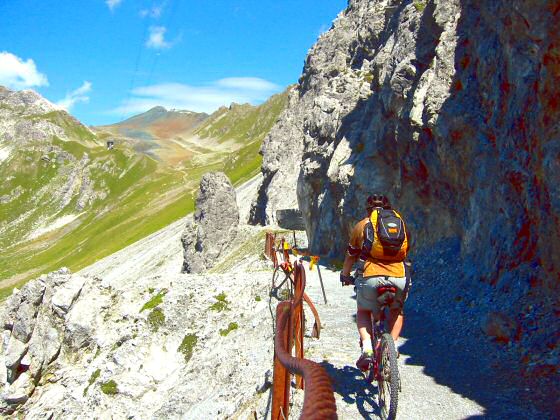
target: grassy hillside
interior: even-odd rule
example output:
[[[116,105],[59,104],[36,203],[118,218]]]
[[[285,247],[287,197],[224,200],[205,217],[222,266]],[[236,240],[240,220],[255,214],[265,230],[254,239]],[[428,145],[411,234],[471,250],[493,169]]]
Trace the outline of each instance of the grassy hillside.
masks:
[[[287,93],[276,95],[261,106],[239,105],[221,109],[206,119],[192,138],[176,138],[177,142],[184,141],[180,146],[189,150],[188,158],[182,158],[178,164],[171,165],[138,150],[135,141],[117,137],[115,150],[107,150],[104,140],[116,134],[98,130],[93,133],[65,112],[57,112],[23,117],[32,124],[48,122],[61,128],[65,135],[64,139],[54,136],[47,142],[26,141],[24,146],[15,149],[8,160],[0,162],[0,176],[4,181],[0,186],[0,298],[7,296],[14,286],[20,286],[29,279],[64,266],[76,271],[135,242],[184,216],[193,210],[195,193],[200,179],[205,172],[217,170],[224,171],[234,184],[239,184],[259,173],[261,161],[259,151],[262,141],[286,105]]]
[[[230,178],[234,182],[245,181],[259,172],[262,161],[262,157],[259,152],[263,140],[286,107],[289,89],[279,94],[273,96],[262,105],[255,107],[248,104],[240,105],[234,104],[228,108],[221,108],[204,121],[195,131],[195,135],[202,139],[212,139],[223,145],[227,143],[233,143],[230,147],[235,151],[226,157],[222,169]]]
[[[74,194],[66,205],[56,198],[56,191],[68,184],[67,173],[76,169],[63,164],[53,164],[40,159],[40,154],[32,150],[19,151],[6,165],[0,165],[0,175],[5,179],[10,172],[17,174],[1,186],[0,195],[15,188],[23,189],[23,193],[14,200],[0,206],[0,219],[6,230],[0,238],[0,279],[4,280],[4,294],[13,286],[41,273],[51,271],[61,266],[67,266],[73,270],[79,269],[130,244],[187,214],[193,207],[192,192],[193,184],[185,183],[183,173],[160,167],[153,159],[124,150],[107,151],[105,147],[87,148],[90,161],[85,170],[92,185],[92,190],[101,194],[83,208],[77,209],[79,194]],[[75,142],[61,142],[64,150],[84,156],[83,146]],[[75,220],[57,229],[50,230],[48,225],[72,214]],[[38,227],[46,225],[45,233],[36,237],[32,234]],[[24,219],[21,223],[12,223]]]

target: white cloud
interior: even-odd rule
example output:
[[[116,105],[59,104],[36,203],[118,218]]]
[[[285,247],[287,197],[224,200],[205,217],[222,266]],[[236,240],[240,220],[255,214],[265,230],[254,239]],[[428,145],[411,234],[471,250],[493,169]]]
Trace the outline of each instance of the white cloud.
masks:
[[[87,95],[92,89],[92,85],[90,81],[85,81],[81,86],[73,91],[68,93],[64,98],[56,103],[56,105],[68,111],[76,104],[80,102],[84,102],[85,103],[89,102],[89,96]]]
[[[148,9],[144,9],[140,11],[140,16],[144,18],[144,17],[148,17],[152,18],[157,19],[162,16],[161,15],[163,11],[164,5],[165,4],[160,4],[162,5],[152,6],[152,7]]]
[[[0,53],[0,84],[17,90],[33,87],[48,86],[47,76],[39,72],[33,60],[29,59],[25,61],[11,53],[5,51]]]
[[[275,93],[279,92],[282,88],[275,84],[260,78],[249,77],[225,78],[203,86],[197,86],[175,83],[171,83],[140,87],[133,90],[131,98],[110,113],[124,115],[135,114],[144,112],[156,106],[163,106],[169,109],[177,109],[211,113],[221,106],[228,105],[233,102],[257,104],[262,102]]]
[[[146,43],[147,48],[160,49],[166,49],[171,47],[172,45],[171,43],[165,40],[165,33],[167,29],[162,26],[153,26],[149,28],[150,35]]]
[[[250,77],[233,77],[229,78],[225,78],[220,80],[214,83],[218,86],[226,88],[246,90],[253,91],[274,91],[278,89],[277,85],[273,83],[260,78]]]
[[[105,2],[111,11],[111,12],[122,3],[122,0],[106,0]]]

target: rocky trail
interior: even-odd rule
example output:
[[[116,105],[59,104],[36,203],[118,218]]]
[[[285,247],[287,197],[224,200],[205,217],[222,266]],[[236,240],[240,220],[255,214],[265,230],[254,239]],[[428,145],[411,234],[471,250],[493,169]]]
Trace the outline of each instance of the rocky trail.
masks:
[[[398,344],[400,350],[399,367],[402,384],[402,391],[399,396],[398,419],[445,419],[506,418],[515,419],[540,418],[538,414],[525,407],[520,407],[515,392],[503,388],[482,365],[485,361],[476,354],[466,355],[446,342],[445,330],[429,312],[430,308],[422,308],[418,303],[419,299],[412,296],[407,303],[407,316],[404,332]],[[321,270],[328,303],[324,304],[317,271],[307,271],[307,293],[315,303],[323,325],[320,339],[311,338],[308,330],[304,345],[306,357],[321,364],[328,372],[333,381],[338,415],[340,419],[378,419],[377,388],[365,381],[362,374],[354,365],[359,353],[358,338],[354,318],[356,301],[352,287],[341,287],[338,279],[339,273],[321,265]],[[293,416],[300,412],[303,399],[303,391],[293,391],[294,397]],[[306,314],[308,321],[307,330],[312,326],[312,316],[310,312]]]

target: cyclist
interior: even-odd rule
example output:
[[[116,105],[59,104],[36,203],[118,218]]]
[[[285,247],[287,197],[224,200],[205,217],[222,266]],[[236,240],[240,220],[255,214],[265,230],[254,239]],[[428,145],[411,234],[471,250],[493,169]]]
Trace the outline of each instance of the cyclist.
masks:
[[[387,196],[380,194],[373,194],[368,197],[366,206],[367,216],[355,225],[352,231],[340,277],[343,286],[351,284],[352,280],[350,273],[354,264],[360,259],[363,264],[363,268],[358,270],[356,279],[357,311],[356,318],[358,330],[362,345],[362,353],[356,363],[357,367],[362,370],[367,369],[368,360],[373,354],[370,334],[371,320],[372,314],[377,320],[379,316],[379,304],[377,300],[377,286],[394,286],[397,290],[395,298],[390,308],[389,319],[389,328],[392,337],[396,344],[403,326],[403,307],[410,285],[410,277],[408,273],[408,264],[405,266],[404,260],[410,244],[410,235],[399,214],[393,211]],[[373,219],[371,214],[375,211],[379,215],[392,214],[400,219],[404,238],[398,254],[393,254],[388,260],[374,257],[375,253],[371,252],[373,240],[373,248],[379,249],[378,243],[383,236],[376,231],[381,219],[375,218],[376,226],[372,228]],[[367,230],[368,226],[373,234],[369,233],[370,241],[364,241],[368,236]]]

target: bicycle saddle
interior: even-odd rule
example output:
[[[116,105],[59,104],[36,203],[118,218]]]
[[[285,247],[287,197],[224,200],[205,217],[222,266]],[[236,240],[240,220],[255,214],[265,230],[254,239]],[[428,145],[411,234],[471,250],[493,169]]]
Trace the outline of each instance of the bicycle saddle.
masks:
[[[389,304],[393,301],[397,291],[397,288],[393,286],[380,286],[376,288],[377,292],[377,301],[381,304]]]

